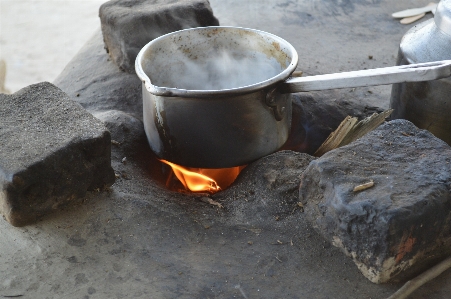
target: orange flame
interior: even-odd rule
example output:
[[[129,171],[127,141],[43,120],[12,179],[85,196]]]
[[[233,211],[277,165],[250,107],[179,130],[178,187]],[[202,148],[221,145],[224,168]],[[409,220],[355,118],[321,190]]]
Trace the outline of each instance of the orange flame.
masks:
[[[181,166],[161,159],[160,161],[170,166],[176,176],[186,189],[195,192],[207,192],[214,193],[226,188],[235,181],[240,172],[245,166],[239,166],[230,168],[212,169],[193,168]]]

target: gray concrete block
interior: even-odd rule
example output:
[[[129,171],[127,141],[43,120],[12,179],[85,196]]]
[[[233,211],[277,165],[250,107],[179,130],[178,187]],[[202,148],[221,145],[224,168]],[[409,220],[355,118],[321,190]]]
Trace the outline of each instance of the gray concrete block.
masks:
[[[105,3],[100,7],[99,14],[101,21],[101,27],[107,52],[109,53],[113,60],[121,69],[134,74],[134,67],[136,56],[143,46],[152,40],[164,34],[183,29],[195,27],[216,26],[220,24],[214,16],[208,0],[179,0],[175,1],[153,0],[112,0]]]
[[[350,145],[334,150],[311,162],[302,176],[299,192],[300,198],[304,205],[306,215],[313,225],[324,237],[351,257],[362,273],[372,282],[379,283],[405,279],[424,270],[451,253],[451,147],[427,131],[419,129],[406,120],[396,120],[385,124]],[[354,191],[354,187],[370,181],[374,181],[374,186],[362,191]]]
[[[86,111],[77,103],[69,99],[67,95],[51,83],[45,82],[29,86],[11,95],[0,94],[0,212],[13,226],[22,226],[33,222],[39,217],[74,199],[83,197],[87,191],[110,185],[114,182],[114,173],[111,167],[111,137],[104,124]]]

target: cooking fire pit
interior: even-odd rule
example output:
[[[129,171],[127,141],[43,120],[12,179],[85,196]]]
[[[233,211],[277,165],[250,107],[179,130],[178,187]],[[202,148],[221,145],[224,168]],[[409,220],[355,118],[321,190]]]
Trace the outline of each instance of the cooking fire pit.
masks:
[[[351,259],[314,230],[306,215],[309,207],[299,199],[298,189],[304,169],[315,160],[310,155],[293,151],[280,151],[250,162],[230,187],[213,195],[206,193],[180,192],[166,188],[168,171],[149,146],[142,119],[141,82],[134,74],[121,71],[105,52],[103,35],[98,31],[55,81],[56,85],[106,125],[112,136],[111,163],[116,175],[116,183],[107,191],[92,191],[75,206],[70,206],[44,218],[35,224],[22,228],[12,227],[1,221],[0,268],[1,278],[0,295],[5,296],[88,297],[103,296],[107,297],[236,298],[323,298],[386,298],[400,287],[401,283],[375,284],[364,277]],[[296,2],[264,1],[231,2],[210,0],[216,15],[224,25],[248,27],[272,33],[290,41],[303,58],[298,66],[307,76],[393,65],[398,43],[406,29],[388,16],[413,4],[402,0],[395,3],[360,1],[337,2],[333,1]],[[387,109],[391,87],[377,86],[360,88],[293,94],[292,134],[284,148],[312,153],[348,114],[361,118]],[[450,272],[446,273],[413,294],[412,298],[446,298],[451,291]],[[341,160],[340,175],[342,179],[355,176],[349,187],[366,183],[369,175],[357,182],[357,171]],[[407,128],[392,138],[403,138],[405,147],[420,145],[413,143],[420,133]],[[413,244],[411,236],[406,234],[398,259],[409,257],[409,244]],[[386,139],[377,136],[368,145],[391,149]],[[360,193],[359,198],[377,190],[378,181],[374,180],[375,186]],[[350,162],[365,161],[364,157],[357,152]],[[157,8],[167,12],[171,7],[162,5]],[[180,3],[193,3],[188,0],[176,2],[180,12]],[[345,153],[353,157],[352,147]]]

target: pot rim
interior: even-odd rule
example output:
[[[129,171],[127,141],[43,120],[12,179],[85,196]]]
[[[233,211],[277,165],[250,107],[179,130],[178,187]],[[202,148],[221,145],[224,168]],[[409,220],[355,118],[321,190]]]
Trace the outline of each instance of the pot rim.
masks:
[[[203,98],[215,96],[228,96],[245,94],[258,91],[286,80],[293,73],[297,66],[298,62],[298,55],[296,50],[290,43],[278,36],[267,32],[255,29],[231,26],[210,26],[208,27],[196,27],[177,31],[166,34],[154,39],[145,45],[139,52],[135,61],[135,70],[138,76],[141,80],[148,91],[154,95],[158,96],[192,98]],[[286,47],[287,52],[291,54],[291,60],[289,65],[280,73],[268,79],[251,85],[228,89],[214,90],[191,90],[175,88],[163,87],[154,85],[143,69],[141,62],[145,53],[149,47],[161,40],[185,31],[201,30],[210,29],[236,29],[249,31],[268,36],[282,44]]]

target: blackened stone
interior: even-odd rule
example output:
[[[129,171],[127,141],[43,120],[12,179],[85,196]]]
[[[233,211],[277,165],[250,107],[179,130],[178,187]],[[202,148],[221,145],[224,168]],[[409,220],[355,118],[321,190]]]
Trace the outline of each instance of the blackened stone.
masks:
[[[382,125],[377,129],[351,144],[332,151],[311,163],[302,176],[299,192],[300,200],[304,203],[306,215],[320,233],[334,245],[340,248],[351,257],[362,273],[372,282],[381,283],[406,278],[424,269],[451,252],[451,148],[427,131],[419,129],[407,120],[396,120]],[[354,192],[353,187],[370,181],[374,181],[374,186],[363,191]]]
[[[119,110],[129,114],[139,119],[142,119],[142,99],[141,82],[137,75],[123,72],[111,61],[107,53],[104,51],[101,31],[98,29],[90,39],[70,62],[59,76],[55,79],[54,84],[63,90],[73,100],[78,102],[87,110],[92,113],[108,111],[109,110]]]
[[[298,205],[299,201],[298,195],[298,191],[301,175],[310,162],[315,158],[307,154],[290,151],[280,151],[264,157],[252,163],[245,168],[231,187],[213,196],[216,200],[228,199],[226,204],[227,208],[234,217],[234,221],[241,224],[250,224],[265,228],[268,224],[273,226],[275,222],[269,220],[282,220],[293,213],[302,211],[302,207]]]
[[[98,30],[66,67],[62,73],[57,77],[54,83],[74,100],[81,104],[84,108],[102,121],[110,131],[113,142],[112,147],[112,161],[114,169],[120,172],[121,165],[120,161],[125,157],[129,160],[137,160],[139,168],[151,169],[145,164],[152,160],[153,154],[148,144],[142,121],[142,83],[136,74],[122,72],[109,58],[108,54],[103,51],[102,31]]]
[[[94,113],[94,116],[101,120],[109,130],[113,139],[112,144],[120,147],[126,152],[131,154],[137,150],[137,144],[143,141],[146,141],[146,138],[142,121],[136,118],[131,115],[121,111],[115,110],[109,110],[102,112],[98,113]]]
[[[373,114],[382,112],[384,109],[363,103],[349,97],[345,98],[335,91],[323,91],[321,92],[309,92],[293,94],[293,101],[292,124],[291,131],[288,140],[281,149],[303,152],[313,155],[315,152],[327,138],[340,124],[348,115],[359,119],[360,120]]]
[[[55,86],[47,82],[43,82],[25,88],[12,95],[0,94],[0,211],[13,226],[21,226],[31,223],[41,216],[74,199],[83,197],[87,191],[114,184],[114,175],[110,160],[111,141],[109,132],[102,123],[86,111],[78,104],[70,100],[67,95]]]
[[[139,51],[150,41],[164,34],[183,29],[195,27],[216,26],[220,24],[214,16],[208,0],[174,0],[170,1],[160,0],[112,0],[105,3],[100,7],[99,14],[101,21],[101,26],[107,52],[109,53],[115,63],[122,69],[130,73],[134,73],[134,66],[136,57]]]

